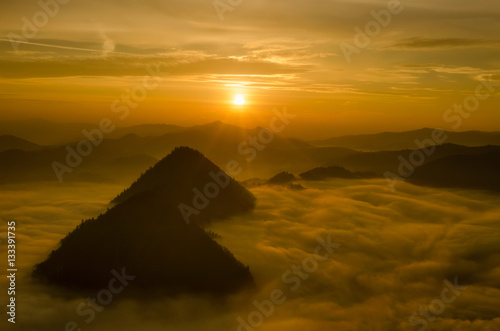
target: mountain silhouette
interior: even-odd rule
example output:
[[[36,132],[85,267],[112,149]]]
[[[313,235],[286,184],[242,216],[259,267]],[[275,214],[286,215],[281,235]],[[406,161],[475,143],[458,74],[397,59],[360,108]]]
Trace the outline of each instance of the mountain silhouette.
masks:
[[[280,172],[271,178],[267,180],[266,184],[279,184],[277,185],[284,184],[288,184],[292,182],[296,179],[294,175],[288,172]]]
[[[32,142],[10,135],[2,135],[0,138],[0,152],[12,150],[33,151],[42,149],[43,147]]]
[[[179,209],[178,203],[190,204],[193,194],[193,188],[202,188],[213,181],[210,173],[221,174],[221,170],[197,151],[183,147],[176,149],[150,169],[113,201],[117,204],[98,217],[84,221],[61,241],[60,247],[53,251],[47,259],[36,266],[33,275],[43,283],[63,286],[76,290],[85,290],[105,288],[111,277],[110,271],[125,269],[127,274],[135,277],[131,284],[137,290],[150,289],[155,293],[170,295],[188,292],[222,294],[234,292],[247,286],[253,286],[253,279],[248,268],[236,259],[230,252],[215,241],[213,233],[207,233],[199,224],[249,211],[254,207],[255,198],[250,192],[224,174],[229,182],[191,222],[187,224]]]
[[[97,126],[95,123],[63,123],[40,119],[29,119],[24,120],[0,121],[0,135],[12,135],[35,143],[41,145],[48,145],[65,144],[76,140],[81,139],[81,133],[83,129],[91,129]]]
[[[152,192],[164,202],[176,207],[180,204],[194,205],[193,200],[203,205],[207,205],[199,215],[192,216],[194,221],[203,225],[213,219],[225,218],[231,215],[248,212],[254,208],[255,200],[252,194],[237,182],[232,179],[218,167],[205,157],[200,152],[187,147],[175,148],[174,151],[151,168],[129,187],[111,201],[115,204],[124,202],[131,198]],[[209,197],[216,194],[215,198]]]
[[[336,166],[330,166],[328,167],[319,167],[300,174],[299,176],[303,179],[308,180],[324,180],[330,178],[358,179],[367,178],[374,178],[378,176],[374,173],[368,172],[352,172],[342,167]]]
[[[428,128],[401,132],[386,132],[373,134],[353,135],[343,136],[312,142],[313,145],[318,146],[343,147],[363,151],[393,151],[407,149],[416,149],[416,145],[415,140],[424,141],[433,136],[434,129]],[[447,135],[446,143],[449,143],[466,146],[473,147],[489,145],[500,145],[500,132],[466,131],[462,132],[444,131],[443,134]]]
[[[126,183],[132,180],[177,146],[182,145],[189,146],[201,151],[214,162],[224,165],[231,160],[238,161],[245,171],[264,178],[271,176],[284,168],[297,172],[323,164],[331,163],[340,157],[360,153],[355,151],[342,148],[314,148],[298,140],[276,136],[274,140],[251,162],[246,161],[247,156],[239,153],[238,147],[246,138],[259,134],[257,129],[252,130],[234,127],[219,123],[211,124],[160,136],[148,136],[144,137],[131,133],[116,139],[104,138],[101,144],[93,149],[91,154],[82,158],[83,162],[70,173],[64,173],[64,181],[108,181]],[[51,164],[55,161],[65,164],[69,149],[77,151],[78,140],[68,145],[46,147],[42,150],[10,152],[10,151],[0,152],[0,184],[33,181],[58,181]]]
[[[447,187],[473,189],[479,189],[500,192],[500,152],[495,152],[476,155],[453,155],[439,159],[419,167],[415,171],[407,180],[411,183],[421,185],[439,187]]]
[[[409,160],[413,150],[402,150],[400,151],[386,151],[358,153],[335,158],[334,164],[356,171],[369,172],[373,172],[382,176],[387,171],[397,173],[402,159]],[[435,145],[435,149],[431,149],[433,152],[428,156],[429,148],[419,149],[413,149],[420,152],[420,154],[425,156],[423,159],[423,164],[429,163],[444,157],[456,155],[477,155],[489,153],[500,152],[500,146],[490,146],[470,147],[452,144]]]
[[[387,171],[397,173],[401,157],[408,160],[413,150],[419,149],[412,139],[418,136],[422,141],[433,131],[429,128],[405,133],[381,134],[385,139],[378,141],[389,149],[399,147],[391,144],[390,137],[396,139],[392,143],[399,144],[399,137],[405,137],[402,142],[408,149],[392,151],[363,152],[341,147],[316,147],[299,140],[282,137],[277,133],[273,140],[260,151],[248,145],[248,137],[257,137],[261,128],[248,129],[213,121],[213,123],[186,128],[165,125],[139,126],[123,129],[117,128],[113,134],[104,137],[101,143],[93,149],[89,155],[82,158],[82,163],[63,175],[65,181],[118,182],[124,184],[133,180],[177,146],[184,145],[200,151],[216,164],[225,165],[232,160],[237,161],[245,173],[255,177],[268,178],[285,169],[292,173],[299,173],[307,169],[336,165],[353,171],[370,172],[382,175]],[[68,150],[77,151],[79,140],[74,140],[71,144],[45,147],[39,150],[16,150],[0,151],[0,185],[31,181],[57,181],[58,178],[51,165],[56,161],[62,164],[67,164]],[[446,156],[455,155],[479,154],[500,150],[499,146],[470,147],[448,143],[434,147],[434,152],[425,157],[424,164]],[[494,141],[499,134],[476,131],[469,132],[447,132],[450,141],[462,140],[467,146],[486,141]],[[361,140],[369,142],[371,135],[367,135]],[[256,156],[250,160],[251,148]],[[427,155],[428,147],[420,151]],[[148,128],[153,128],[149,137]],[[374,143],[379,140],[373,138]]]
[[[298,191],[305,190],[305,188],[299,183],[294,183],[297,179],[294,175],[288,172],[281,172],[266,181],[263,182],[262,185],[273,185],[271,186],[277,185],[286,187],[292,190],[296,190]]]
[[[141,125],[136,125],[128,127],[120,127],[115,129],[112,133],[108,135],[108,139],[109,138],[117,139],[129,134],[133,134],[142,137],[157,137],[162,136],[166,134],[176,132],[180,132],[186,128],[174,125],[160,124],[143,124]]]

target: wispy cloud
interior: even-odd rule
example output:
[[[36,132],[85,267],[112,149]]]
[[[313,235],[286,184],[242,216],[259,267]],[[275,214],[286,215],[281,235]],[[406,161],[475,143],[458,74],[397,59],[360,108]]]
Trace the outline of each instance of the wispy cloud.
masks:
[[[469,47],[474,46],[478,46],[496,47],[500,46],[500,40],[475,39],[453,38],[433,38],[415,37],[399,40],[392,44],[391,48],[421,49],[446,48]]]
[[[110,53],[114,52],[116,44],[115,43],[111,38],[109,38],[104,30],[100,30],[99,33],[100,37],[103,39],[102,52],[102,56],[105,57]]]

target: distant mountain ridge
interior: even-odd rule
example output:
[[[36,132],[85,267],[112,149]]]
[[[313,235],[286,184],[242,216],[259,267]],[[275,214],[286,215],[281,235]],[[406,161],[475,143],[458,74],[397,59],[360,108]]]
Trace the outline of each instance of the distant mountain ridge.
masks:
[[[0,138],[0,153],[11,150],[15,150],[30,151],[39,150],[43,148],[43,146],[38,145],[29,141],[10,135],[2,135]]]
[[[411,149],[419,148],[415,145],[414,140],[429,138],[434,129],[428,128],[398,132],[385,132],[369,134],[346,135],[308,142],[304,139],[289,139],[301,142],[304,146],[308,144],[318,147],[340,147],[362,151],[371,151]],[[90,130],[97,127],[97,123],[70,123],[66,124],[37,119],[39,120],[7,121],[0,122],[0,135],[12,135],[42,145],[51,145],[75,142],[82,138],[81,130],[85,129]],[[106,136],[107,139],[117,139],[133,133],[139,137],[160,137],[165,135],[192,131],[205,132],[224,126],[242,131],[249,132],[260,128],[248,129],[224,123],[220,121],[187,127],[175,125],[158,123],[132,125],[127,127],[118,127],[111,133]],[[467,146],[500,145],[500,132],[476,131],[459,132],[445,131],[449,139],[445,142]]]
[[[399,164],[398,157],[408,158],[412,150],[419,148],[412,140],[415,132],[421,135],[421,140],[431,137],[429,129],[411,131],[406,142],[411,142],[411,148],[368,152],[362,152],[342,147],[315,147],[309,143],[275,134],[274,139],[261,150],[251,146],[248,139],[257,136],[261,128],[247,129],[218,122],[186,128],[157,125],[154,133],[169,132],[159,136],[143,136],[130,132],[119,138],[113,139],[105,136],[101,143],[93,149],[91,154],[82,158],[81,164],[70,173],[64,173],[64,180],[87,181],[119,181],[124,183],[135,178],[178,145],[188,146],[200,151],[216,164],[224,168],[231,161],[239,162],[242,170],[238,176],[239,180],[255,177],[267,178],[285,169],[293,173],[299,173],[318,167],[339,166],[351,171],[375,173],[379,175],[387,171],[396,171]],[[69,149],[77,150],[78,140],[72,144],[48,147],[38,150],[12,150],[0,152],[0,184],[45,180],[52,181],[59,180],[51,166],[54,161],[64,163]],[[425,159],[425,163],[450,155],[467,154],[479,154],[494,151],[500,147],[494,146],[484,146],[472,147],[446,143],[436,147],[434,152]],[[487,135],[484,137],[495,137],[495,133],[472,132],[471,135]],[[250,163],[247,158],[252,149],[256,156]],[[143,133],[149,126],[145,125],[139,130]],[[463,139],[465,133],[459,133]]]
[[[0,135],[11,135],[42,145],[55,145],[66,144],[77,141],[82,138],[82,130],[91,130],[99,126],[97,123],[61,123],[38,119],[33,120],[7,121],[0,121]],[[126,127],[117,127],[112,133],[107,135],[106,138],[113,139],[117,139],[131,133],[141,137],[152,136],[159,136],[174,132],[183,130],[184,128],[180,126],[164,124],[142,124]]]
[[[337,158],[333,163],[352,171],[373,172],[380,175],[384,174],[386,171],[397,172],[402,158],[408,160],[413,150],[390,151],[384,151],[357,153]],[[444,157],[455,155],[474,155],[485,154],[500,151],[500,146],[490,146],[470,147],[452,144],[444,144],[436,146],[433,152],[423,160],[425,164]],[[414,149],[426,156],[426,149]]]
[[[201,151],[213,161],[220,165],[224,165],[235,158],[243,164],[247,163],[246,156],[239,153],[239,146],[247,140],[249,136],[256,136],[260,129],[246,129],[228,125],[218,121],[210,124],[174,131],[160,136],[147,136],[143,137],[131,132],[117,139],[104,138],[72,173],[64,175],[73,180],[87,180],[93,176],[98,180],[108,177],[112,180],[119,180],[124,177],[129,178],[135,177],[175,147],[180,145],[189,146]],[[78,140],[70,144],[48,147],[42,150],[23,153],[0,153],[0,184],[22,181],[43,180],[58,180],[51,166],[54,161],[64,162],[68,153],[68,148],[77,151]],[[261,164],[270,164],[271,159],[276,161],[284,159],[293,164],[295,160],[289,160],[289,155],[300,158],[299,154],[290,153],[290,150],[304,149],[310,152],[311,145],[298,140],[284,138],[276,135],[272,142],[266,146],[266,150],[260,151],[256,162],[246,165],[246,170],[251,170]],[[120,160],[124,161],[120,167],[111,169],[107,165],[116,164]],[[351,152],[342,150],[342,154]],[[246,148],[253,148],[248,143]],[[149,162],[144,156],[150,157]]]
[[[386,132],[374,134],[352,135],[336,137],[328,139],[315,141],[310,143],[316,146],[324,146],[349,148],[362,151],[387,151],[409,149],[415,149],[419,148],[415,143],[416,138],[421,141],[432,137],[432,133],[435,129],[427,128],[422,129],[402,132]],[[467,131],[459,132],[444,131],[448,138],[444,143],[448,143],[472,147],[490,145],[500,145],[500,132]]]
[[[336,166],[331,166],[327,167],[318,167],[302,173],[299,175],[301,179],[308,180],[323,180],[331,178],[357,179],[369,178],[373,178],[380,177],[375,174],[370,172],[353,172],[346,169],[342,167]]]

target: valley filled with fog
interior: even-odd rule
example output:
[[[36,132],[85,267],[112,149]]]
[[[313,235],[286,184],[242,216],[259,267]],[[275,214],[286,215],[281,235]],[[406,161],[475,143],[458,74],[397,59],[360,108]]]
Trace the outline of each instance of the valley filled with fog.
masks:
[[[270,293],[279,289],[283,294],[281,304],[275,306],[269,317],[263,315],[263,323],[253,329],[272,330],[417,330],[426,322],[429,330],[497,330],[500,326],[497,308],[500,304],[499,276],[500,248],[500,196],[482,191],[426,188],[400,182],[397,193],[390,190],[385,179],[348,180],[333,179],[325,181],[300,181],[306,189],[298,191],[282,186],[263,185],[249,188],[258,200],[253,213],[213,223],[206,228],[219,235],[217,242],[231,251],[238,260],[249,266],[256,284],[255,289],[216,299],[202,296],[182,295],[172,298],[139,300],[126,296],[127,290],[133,290],[133,282],[89,323],[77,311],[78,304],[86,301],[84,297],[74,297],[59,289],[38,284],[29,276],[35,264],[42,262],[63,237],[83,220],[107,211],[109,201],[125,188],[121,184],[69,183],[60,186],[43,182],[3,187],[1,199],[1,221],[15,220],[17,224],[18,246],[18,314],[23,318],[17,323],[21,330],[63,330],[69,321],[77,322],[82,330],[144,330],[238,330],[239,316],[247,322],[251,312],[258,311],[254,303],[270,299]],[[338,246],[330,256],[299,276],[293,274],[294,266],[299,266],[314,254],[319,238],[326,241],[329,236]],[[459,295],[444,304],[444,309],[433,300],[440,298],[447,281],[460,285]],[[414,320],[422,323],[415,327],[408,323],[413,312],[421,315]],[[418,313],[420,307],[429,312],[431,320]],[[2,274],[0,286],[7,286],[6,278]]]

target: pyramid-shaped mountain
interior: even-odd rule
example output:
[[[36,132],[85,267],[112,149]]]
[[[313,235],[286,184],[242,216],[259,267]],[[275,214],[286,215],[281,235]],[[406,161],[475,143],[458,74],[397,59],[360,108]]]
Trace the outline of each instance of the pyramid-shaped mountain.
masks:
[[[253,195],[237,182],[233,180],[223,171],[197,151],[186,147],[175,148],[172,153],[152,167],[127,189],[114,199],[112,203],[122,203],[131,199],[140,199],[144,196],[149,196],[149,199],[159,199],[158,204],[171,207],[177,211],[173,217],[181,216],[187,224],[193,221],[200,224],[206,223],[214,219],[222,219],[235,214],[244,213],[254,208],[255,202]]]
[[[160,161],[113,201],[116,205],[96,218],[84,221],[61,241],[60,247],[51,253],[48,259],[35,267],[34,276],[45,283],[65,286],[78,290],[106,288],[112,276],[111,272],[125,270],[127,274],[135,277],[130,283],[137,289],[151,288],[156,293],[174,294],[188,292],[205,292],[217,294],[231,293],[254,283],[248,268],[241,263],[225,248],[212,239],[199,224],[250,211],[254,207],[255,199],[253,195],[198,152],[182,146]],[[193,197],[197,197],[195,204],[200,204],[196,214],[191,215],[193,222],[186,224],[185,217],[179,208],[180,203],[194,210]],[[197,196],[196,191],[205,196],[205,186],[211,198]],[[214,184],[219,188],[217,196]]]

